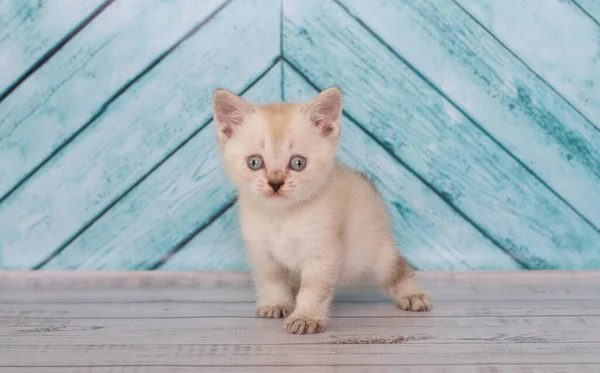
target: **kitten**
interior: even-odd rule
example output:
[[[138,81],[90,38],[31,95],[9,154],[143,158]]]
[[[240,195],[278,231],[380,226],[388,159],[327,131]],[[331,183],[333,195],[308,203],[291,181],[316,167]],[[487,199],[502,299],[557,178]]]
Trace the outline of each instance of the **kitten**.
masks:
[[[334,87],[323,91],[308,103],[302,104],[275,103],[264,106],[256,106],[223,89],[216,90],[213,96],[213,109],[218,142],[225,169],[238,192],[242,233],[255,278],[257,297],[257,315],[269,318],[286,317],[284,328],[291,333],[315,333],[321,331],[326,324],[336,284],[367,278],[374,279],[386,293],[393,297],[400,308],[413,311],[428,311],[432,303],[414,278],[412,270],[396,249],[384,204],[374,187],[359,173],[335,162],[341,132],[342,98],[340,90]],[[296,295],[290,286],[295,283],[300,287]]]

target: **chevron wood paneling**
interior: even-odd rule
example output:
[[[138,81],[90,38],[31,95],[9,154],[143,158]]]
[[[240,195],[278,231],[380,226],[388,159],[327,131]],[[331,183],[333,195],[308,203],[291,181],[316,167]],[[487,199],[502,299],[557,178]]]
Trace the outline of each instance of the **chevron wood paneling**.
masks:
[[[423,80],[419,74],[397,57],[340,7],[333,3],[308,0],[303,2],[286,2],[284,9],[284,55],[316,84],[323,87],[337,82],[345,93],[347,111],[357,122],[368,123],[370,131],[384,142],[387,148],[410,167],[489,237],[521,261],[537,268],[600,266],[599,232],[578,215],[520,164],[475,126],[473,122]]]
[[[344,0],[343,5],[424,76],[434,87],[494,140],[571,205],[596,227],[600,227],[600,172],[600,132],[558,94],[493,38],[454,3],[433,0],[413,1],[393,1],[377,0],[375,4],[358,0]],[[420,45],[428,50],[436,51],[436,59],[422,52],[413,45]]]
[[[48,264],[47,269],[127,269],[131,270],[149,268],[158,263],[199,227],[206,225],[214,214],[227,206],[235,196],[234,189],[229,183],[222,168],[215,140],[216,136],[214,125],[211,121],[194,136],[88,229],[69,245]],[[281,100],[281,65],[265,61],[268,65],[264,66],[266,74],[262,73],[250,84],[250,88],[242,88],[243,96],[251,101],[264,103]],[[94,246],[94,250],[86,249]]]
[[[59,1],[19,0],[3,0],[0,4],[0,63],[0,97],[2,97],[27,74],[28,70],[39,63],[43,63],[44,57],[52,52],[53,48],[69,37],[71,31],[87,21],[86,17],[93,18],[94,11],[102,7],[105,0],[65,0]]]
[[[10,190],[19,186],[19,182],[82,130],[92,123],[109,105],[124,88],[150,67],[155,61],[187,32],[204,20],[220,5],[221,1],[214,0],[198,2],[193,0],[179,0],[171,2],[158,2],[156,7],[150,8],[145,0],[115,2],[96,18],[0,104],[0,137],[2,141],[0,156],[6,163],[0,170],[0,199]]]
[[[569,1],[523,0],[516,0],[509,7],[504,0],[453,0],[459,4],[487,30],[492,33],[498,40],[512,50],[515,56],[528,65],[538,76],[549,84],[600,129],[600,60],[600,29],[597,22],[584,13],[577,4]]]
[[[49,255],[67,245],[133,187],[183,142],[209,121],[212,113],[210,101],[213,90],[220,84],[237,90],[247,85],[278,57],[280,40],[279,33],[279,4],[275,0],[238,1],[225,8],[203,27],[183,43],[109,105],[101,116],[0,205],[0,244],[3,248],[3,267],[8,268],[25,268],[38,265]],[[219,44],[218,40],[228,40]]]
[[[210,99],[215,87],[225,87],[257,102],[304,100],[333,83],[344,91],[345,116],[340,160],[370,174],[388,205],[398,246],[417,269],[600,269],[600,38],[599,9],[595,1],[519,0],[510,8],[498,0],[374,0],[230,0],[127,0],[74,2],[67,13],[51,1],[0,1],[0,68],[0,103],[0,269],[79,269],[248,270],[238,226],[234,190],[226,178],[215,146]]]

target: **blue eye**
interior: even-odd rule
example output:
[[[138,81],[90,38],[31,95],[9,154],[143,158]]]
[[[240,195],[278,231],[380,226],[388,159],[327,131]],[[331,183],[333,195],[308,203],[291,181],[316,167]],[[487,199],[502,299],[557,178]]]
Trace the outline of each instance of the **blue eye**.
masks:
[[[247,163],[248,167],[253,170],[259,170],[263,168],[263,163],[264,165],[263,159],[259,156],[253,156],[248,158]]]
[[[302,171],[306,166],[307,162],[306,158],[305,158],[301,156],[295,156],[291,158],[290,163],[290,168],[295,171]]]

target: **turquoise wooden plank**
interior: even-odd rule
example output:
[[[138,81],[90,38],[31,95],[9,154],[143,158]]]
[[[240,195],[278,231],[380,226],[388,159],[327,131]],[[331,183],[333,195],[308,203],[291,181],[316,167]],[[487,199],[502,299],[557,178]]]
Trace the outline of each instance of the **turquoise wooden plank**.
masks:
[[[215,213],[229,203],[236,195],[222,168],[217,146],[215,128],[212,120],[208,125],[144,180],[50,262],[43,269],[129,270],[148,269],[164,257],[183,239],[208,222]],[[245,97],[256,102],[267,102],[281,99],[281,67],[278,63],[264,77],[249,89]],[[204,82],[200,80],[195,82],[198,91],[202,91]],[[203,106],[211,104],[209,99]]]
[[[504,0],[454,0],[491,32],[537,73],[558,91],[600,129],[600,29],[593,19],[588,17],[571,1],[551,0],[514,0],[509,7]]]
[[[587,14],[589,16],[593,18],[595,22],[600,24],[600,1],[596,0],[573,0],[576,4],[580,6]]]
[[[5,0],[0,3],[0,96],[5,91],[53,47],[97,8],[103,4],[104,0],[63,0],[59,1],[37,0]]]
[[[194,26],[202,21],[221,4],[223,0],[211,0],[199,2],[194,0],[182,0],[149,2],[145,0],[130,0],[116,2],[110,6],[45,64],[31,76],[0,104],[0,161],[4,166],[0,168],[0,199],[53,152],[57,150],[91,118],[101,112],[116,91],[129,82]]]
[[[402,160],[453,205],[496,242],[532,268],[600,268],[600,233],[586,222],[484,134],[466,117],[422,80],[419,76],[354,20],[340,6],[328,2],[306,1],[301,4],[294,2],[284,2],[284,56],[303,72],[313,82],[322,88],[337,82],[345,95],[347,113],[364,125],[394,154]]]
[[[345,7],[377,34],[398,53],[421,72],[435,86],[479,123],[482,127],[598,228],[600,225],[600,136],[600,132],[550,88],[542,82],[455,4],[450,1],[424,0],[417,2],[408,0],[400,1],[377,0],[372,2],[357,0],[341,0]]]
[[[239,209],[238,205],[235,205],[229,209],[209,226],[197,235],[179,251],[175,254],[159,269],[167,271],[217,271],[221,270],[230,271],[245,271],[250,269],[241,236],[238,218]]]
[[[279,23],[280,8],[276,0],[236,1],[226,7],[192,37],[182,44],[109,106],[105,113],[21,187],[0,205],[0,247],[4,269],[22,269],[34,266],[67,241],[116,200],[211,117],[211,94],[218,84],[240,91],[275,61],[280,52]],[[227,43],[215,43],[215,40],[227,40]]]

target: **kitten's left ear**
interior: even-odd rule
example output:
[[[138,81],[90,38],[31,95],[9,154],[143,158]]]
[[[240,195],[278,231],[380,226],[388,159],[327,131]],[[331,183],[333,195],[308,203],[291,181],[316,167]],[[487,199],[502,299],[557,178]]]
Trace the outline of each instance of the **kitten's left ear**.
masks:
[[[217,89],[213,94],[213,113],[215,122],[217,126],[217,137],[219,141],[223,143],[228,139],[232,137],[236,127],[242,124],[246,115],[252,112],[252,108],[251,105],[235,94],[225,89]]]
[[[319,94],[305,106],[305,110],[308,115],[310,120],[321,132],[324,137],[338,137],[341,133],[342,99],[342,94],[339,88],[335,87],[331,87],[324,90]]]

